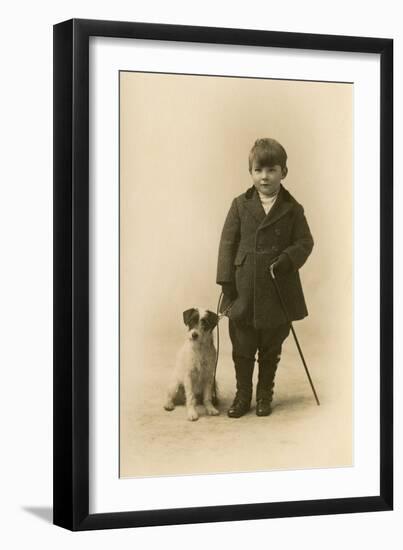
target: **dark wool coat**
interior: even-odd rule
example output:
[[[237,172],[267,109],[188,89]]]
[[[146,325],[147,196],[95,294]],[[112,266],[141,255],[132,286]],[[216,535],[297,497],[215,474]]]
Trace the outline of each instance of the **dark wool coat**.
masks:
[[[224,224],[219,247],[217,275],[217,284],[235,283],[238,295],[228,313],[230,319],[251,324],[258,329],[274,327],[287,322],[269,273],[269,267],[281,253],[286,253],[291,261],[292,266],[289,272],[276,278],[291,320],[301,319],[308,315],[298,271],[306,261],[313,248],[313,239],[302,207],[281,184],[276,201],[267,215],[266,215],[256,190],[253,186],[233,201]],[[229,300],[223,299],[221,313],[225,310]]]

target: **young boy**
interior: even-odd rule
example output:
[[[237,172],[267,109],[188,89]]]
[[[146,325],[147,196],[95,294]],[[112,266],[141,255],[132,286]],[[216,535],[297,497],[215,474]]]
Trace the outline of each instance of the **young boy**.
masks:
[[[269,273],[273,271],[291,321],[304,318],[308,314],[298,272],[312,251],[313,241],[302,207],[281,184],[287,173],[287,153],[277,140],[265,138],[256,141],[249,154],[249,170],[254,184],[247,191],[234,199],[225,221],[219,247],[217,283],[222,286],[224,297],[221,308],[221,313],[233,302],[227,314],[229,318],[229,332],[232,344],[236,378],[236,394],[227,416],[238,418],[244,415],[250,408],[252,393],[252,378],[256,354],[258,350],[258,380],[256,394],[256,415],[269,416],[271,410],[275,373],[280,359],[282,344],[291,331]]]

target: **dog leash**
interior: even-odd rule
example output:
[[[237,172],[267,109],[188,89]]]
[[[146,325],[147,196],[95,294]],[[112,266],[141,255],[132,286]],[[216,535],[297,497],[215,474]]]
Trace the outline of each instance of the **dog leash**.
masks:
[[[220,339],[219,338],[219,323],[223,317],[225,317],[231,308],[233,303],[232,301],[225,309],[221,314],[220,310],[223,297],[223,292],[221,291],[218,301],[216,315],[217,313],[218,321],[216,326],[217,334],[217,340],[216,344],[217,348],[215,364],[214,370],[213,387],[213,399],[217,402],[216,379],[216,372],[218,363]]]

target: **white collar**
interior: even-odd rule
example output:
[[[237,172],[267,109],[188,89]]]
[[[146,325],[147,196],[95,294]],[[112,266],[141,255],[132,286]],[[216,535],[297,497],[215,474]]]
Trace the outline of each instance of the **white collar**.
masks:
[[[258,194],[260,199],[262,203],[271,204],[269,203],[274,203],[278,195],[278,191],[275,195],[271,196],[269,196],[265,195],[258,191]]]

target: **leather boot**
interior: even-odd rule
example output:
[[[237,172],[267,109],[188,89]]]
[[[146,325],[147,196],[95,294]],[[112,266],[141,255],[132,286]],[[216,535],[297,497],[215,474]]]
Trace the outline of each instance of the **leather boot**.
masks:
[[[272,358],[273,359],[259,363],[259,371],[256,395],[256,416],[268,416],[272,413],[271,402],[272,404],[273,395],[274,381],[278,363],[279,361],[279,357]]]
[[[254,360],[237,358],[235,361],[235,368],[237,387],[236,395],[231,406],[227,411],[227,415],[232,418],[239,418],[247,413],[250,409],[252,393],[252,379],[254,364]]]

